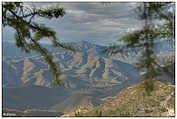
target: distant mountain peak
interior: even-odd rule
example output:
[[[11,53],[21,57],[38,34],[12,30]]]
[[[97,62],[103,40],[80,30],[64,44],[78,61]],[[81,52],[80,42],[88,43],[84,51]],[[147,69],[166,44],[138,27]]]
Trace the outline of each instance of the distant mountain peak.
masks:
[[[77,43],[80,44],[93,44],[89,42],[90,41],[83,40]]]

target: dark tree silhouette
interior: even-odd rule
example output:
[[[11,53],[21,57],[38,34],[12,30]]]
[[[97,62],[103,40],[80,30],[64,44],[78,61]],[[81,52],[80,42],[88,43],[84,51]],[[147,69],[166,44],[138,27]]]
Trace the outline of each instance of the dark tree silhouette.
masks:
[[[160,74],[160,72],[164,72],[168,74],[174,74],[173,72],[169,72],[171,71],[165,67],[163,67],[159,64],[158,59],[155,52],[154,51],[155,46],[154,43],[159,40],[165,39],[170,40],[175,40],[174,28],[175,20],[175,15],[174,17],[175,11],[175,5],[174,3],[166,2],[159,3],[151,2],[147,2],[143,3],[140,3],[136,10],[135,10],[137,14],[139,19],[143,21],[144,25],[142,29],[138,30],[135,31],[126,35],[120,39],[123,45],[113,45],[108,47],[105,51],[106,52],[112,54],[110,55],[114,54],[132,51],[141,53],[141,57],[140,57],[138,62],[136,65],[138,69],[143,69],[146,73],[144,74],[144,78],[152,80],[153,79],[157,79],[157,78]],[[152,88],[146,88],[150,91],[153,90],[153,83],[149,81],[151,83],[146,85]]]
[[[50,72],[51,72],[55,79],[53,81],[55,85],[62,85],[62,84],[59,78],[60,73],[59,73],[57,64],[53,61],[53,57],[51,53],[46,48],[42,47],[40,43],[38,42],[43,38],[47,38],[51,39],[51,41],[54,47],[59,47],[73,51],[75,51],[73,47],[57,41],[56,35],[55,31],[44,25],[40,24],[35,21],[35,18],[38,17],[47,19],[58,18],[63,17],[65,13],[64,9],[59,7],[55,7],[43,9],[32,7],[25,6],[24,3],[18,2],[3,2],[2,7],[3,11],[2,12],[2,17],[3,27],[9,26],[10,27],[14,28],[16,32],[15,33],[16,46],[26,53],[33,51],[39,52],[42,57],[43,55],[44,60],[48,63]]]

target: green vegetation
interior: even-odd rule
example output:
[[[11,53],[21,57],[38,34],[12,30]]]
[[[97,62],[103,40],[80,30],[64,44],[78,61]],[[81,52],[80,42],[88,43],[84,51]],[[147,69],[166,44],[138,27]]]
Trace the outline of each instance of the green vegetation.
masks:
[[[82,117],[83,116],[79,111],[77,112],[76,110],[75,115],[77,117]]]
[[[100,110],[96,110],[96,116],[99,116],[97,117],[102,116],[102,111]]]
[[[152,92],[154,88],[153,80],[151,78],[150,80],[146,80],[144,83],[145,89],[148,95],[150,95],[151,91]]]
[[[56,32],[42,24],[38,23],[35,19],[37,17],[48,19],[56,18],[57,19],[64,16],[65,12],[63,8],[58,7],[52,7],[44,9],[33,7],[25,6],[24,3],[18,2],[3,2],[2,8],[3,10],[2,19],[3,27],[7,27],[7,26],[12,28],[15,30],[15,34],[16,46],[26,53],[30,53],[31,51],[35,51],[41,55],[48,64],[49,65],[49,69],[51,73],[54,77],[54,85],[62,85],[61,81],[59,80],[59,76],[60,74],[58,70],[58,67],[56,63],[53,59],[52,53],[47,50],[49,49],[47,49],[40,44],[39,41],[45,38],[47,38],[51,39],[51,41],[54,47],[58,47],[71,50],[71,51],[75,51],[75,49],[71,46],[58,42],[57,38],[56,37]]]
[[[111,100],[110,100],[104,104],[90,110],[84,113],[82,111],[79,113],[82,113],[82,116],[113,116],[111,117],[117,116],[115,117],[136,116],[154,116],[174,116],[175,112],[174,108],[175,98],[174,94],[175,90],[174,86],[170,84],[166,84],[162,82],[155,79],[153,79],[154,87],[154,88],[150,93],[150,95],[147,95],[146,89],[144,87],[149,80],[144,81],[139,84],[132,87],[130,87],[122,91],[116,96]],[[163,96],[163,100],[162,98]]]
[[[135,11],[138,16],[138,18],[144,22],[144,24],[143,28],[134,31],[130,33],[129,33],[120,39],[118,40],[124,45],[117,45],[109,46],[105,51],[112,55],[113,54],[130,52],[141,53],[141,56],[136,64],[137,68],[146,71],[145,75],[143,75],[145,79],[147,79],[151,80],[158,77],[159,76],[161,72],[171,75],[174,73],[170,73],[169,69],[161,66],[158,61],[157,53],[154,52],[155,46],[155,42],[157,42],[161,40],[175,40],[174,28],[175,26],[175,3],[167,2],[144,2],[139,4],[139,5]],[[153,87],[153,83],[150,81],[145,83],[146,86],[145,86],[147,93],[151,92],[154,88]],[[163,62],[164,65],[171,64],[175,63],[174,62],[174,56],[173,56],[167,61]]]
[[[110,47],[106,50],[112,54],[120,52],[127,52],[133,49],[135,51],[141,49],[141,56],[137,64],[137,68],[144,70],[144,77],[146,80],[137,85],[132,87],[127,88],[128,85],[139,82],[138,81],[139,76],[134,67],[128,64],[116,61],[110,60],[104,57],[100,57],[93,54],[88,54],[85,58],[83,53],[78,55],[83,58],[74,58],[70,55],[63,54],[64,63],[70,60],[70,69],[63,74],[64,79],[68,78],[65,83],[67,87],[65,91],[61,88],[52,88],[50,89],[39,86],[50,86],[49,76],[46,71],[47,67],[38,68],[45,63],[39,62],[40,58],[35,61],[26,59],[25,61],[14,61],[4,65],[8,67],[13,80],[14,77],[11,68],[14,68],[19,77],[20,81],[24,81],[20,85],[25,87],[15,88],[3,88],[3,99],[7,102],[2,104],[23,110],[27,108],[32,109],[31,106],[38,108],[42,108],[47,110],[25,110],[24,112],[13,111],[26,116],[34,116],[47,115],[53,113],[59,115],[58,112],[53,112],[47,111],[48,108],[64,111],[70,111],[78,106],[87,106],[88,109],[80,108],[73,113],[75,117],[88,116],[93,116],[97,117],[108,116],[119,116],[123,117],[130,116],[174,116],[175,94],[174,86],[168,83],[163,83],[157,79],[161,72],[165,72],[169,75],[169,70],[165,67],[161,67],[153,50],[155,48],[154,43],[157,39],[164,38],[168,38],[174,40],[174,17],[172,12],[168,10],[173,7],[173,3],[141,3],[138,9],[139,18],[145,22],[144,27],[140,30],[135,31],[122,38],[121,41],[124,42],[125,46],[116,46]],[[49,65],[50,72],[55,76],[54,85],[62,85],[61,80],[59,80],[60,73],[58,70],[57,64],[53,60],[53,55],[45,48],[40,45],[39,41],[44,38],[50,38],[55,48],[58,46],[60,47],[74,51],[74,50],[71,46],[67,46],[58,42],[54,31],[40,24],[34,22],[34,17],[36,16],[48,19],[57,18],[64,16],[64,12],[62,8],[39,9],[35,8],[31,11],[25,13],[26,6],[22,3],[17,3],[5,2],[3,5],[3,26],[9,26],[15,29],[16,32],[15,37],[17,46],[27,53],[33,51],[40,53]],[[100,98],[110,98],[108,97],[125,88],[126,88],[116,96],[104,104],[100,105]],[[164,24],[155,25],[152,21],[161,19],[164,20]],[[124,80],[118,84],[117,80]],[[79,61],[79,66],[74,67]],[[131,77],[131,82],[126,78]],[[46,79],[44,79],[44,75],[48,75]],[[171,59],[169,64],[174,63]],[[98,104],[99,106],[95,108],[92,108]],[[17,68],[19,67],[24,69],[20,70]],[[109,82],[112,80],[114,85]],[[63,70],[65,67],[62,63]],[[40,85],[36,87],[33,85]],[[19,26],[20,23],[23,26]],[[22,80],[27,79],[28,81]]]

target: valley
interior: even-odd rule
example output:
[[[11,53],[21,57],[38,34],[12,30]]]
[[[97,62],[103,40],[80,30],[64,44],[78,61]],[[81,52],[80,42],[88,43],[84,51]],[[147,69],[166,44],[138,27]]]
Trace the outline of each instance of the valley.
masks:
[[[13,55],[10,57],[3,55],[3,109],[6,112],[13,109],[20,111],[20,115],[24,115],[25,110],[32,110],[25,116],[30,115],[36,115],[34,110],[42,111],[40,116],[45,116],[42,110],[53,111],[56,113],[49,113],[50,116],[59,116],[58,112],[64,114],[70,112],[72,112],[80,107],[84,108],[86,107],[90,109],[97,107],[103,104],[109,100],[109,97],[113,97],[123,90],[129,87],[137,84],[145,80],[143,78],[140,73],[133,64],[124,62],[124,60],[116,60],[116,58],[113,58],[103,52],[104,47],[102,46],[95,45],[85,41],[73,44],[77,51],[75,54],[69,51],[64,51],[60,49],[53,51],[53,54],[61,72],[60,78],[64,84],[64,87],[58,86],[54,86],[52,81],[53,77],[48,70],[48,65],[44,61],[42,57],[35,53],[29,56],[23,55],[14,57]],[[12,46],[12,49],[8,51],[3,51],[3,54],[7,54],[13,50],[17,52],[15,55],[21,52],[14,48],[17,48]],[[165,80],[167,81],[171,81],[171,77],[166,77]],[[4,45],[4,49],[8,49],[5,47],[10,45],[8,45]]]

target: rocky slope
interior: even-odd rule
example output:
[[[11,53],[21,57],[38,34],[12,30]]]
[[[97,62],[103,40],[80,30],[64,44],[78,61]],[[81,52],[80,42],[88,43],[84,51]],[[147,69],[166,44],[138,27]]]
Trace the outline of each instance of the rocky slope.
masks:
[[[77,44],[74,45],[77,49],[76,55],[70,52],[56,52],[54,53],[55,59],[60,69],[62,74],[60,78],[65,82],[65,86],[71,88],[79,88],[93,86],[98,87],[102,87],[115,85],[120,84],[129,79],[129,77],[133,77],[137,80],[139,78],[139,74],[135,67],[129,64],[116,60],[112,59],[106,55],[102,53],[103,49],[99,46],[93,45],[87,42],[81,42]],[[48,66],[40,56],[33,56],[29,57],[26,57],[13,60],[3,60],[3,86],[9,87],[10,86],[15,86],[14,82],[18,82],[18,85],[32,85],[48,87],[52,87],[52,81],[53,77],[52,76],[48,70]],[[14,76],[10,78],[9,74],[13,72]],[[14,81],[10,81],[13,79]]]
[[[61,112],[72,112],[79,107],[80,107],[86,110],[85,107],[91,108],[99,105],[104,103],[110,97],[114,96],[122,90],[128,87],[136,84],[144,80],[143,78],[133,65],[117,60],[111,58],[107,55],[102,52],[104,47],[91,44],[83,41],[83,42],[73,44],[77,51],[76,54],[69,52],[64,51],[60,49],[57,50],[55,49],[53,54],[62,74],[60,77],[65,84],[65,88],[59,87],[54,87],[52,83],[53,78],[48,69],[48,65],[44,62],[43,58],[35,53],[31,56],[26,56],[26,55],[14,58],[15,57],[7,57],[8,50],[13,51],[12,49],[4,49],[5,57],[3,54],[3,108],[23,110],[30,109],[55,110]],[[17,52],[14,54],[21,54],[15,50]]]
[[[175,86],[170,83],[165,83],[157,80],[153,80],[153,83],[154,87],[153,91],[148,94],[145,89],[145,86],[148,80],[146,80],[134,86],[132,86],[122,91],[115,96],[110,98],[106,103],[96,108],[92,108],[82,111],[82,109],[78,109],[74,112],[69,114],[62,115],[65,116],[137,116],[141,116],[145,117],[150,116],[160,117],[160,116],[164,117],[175,116]]]

